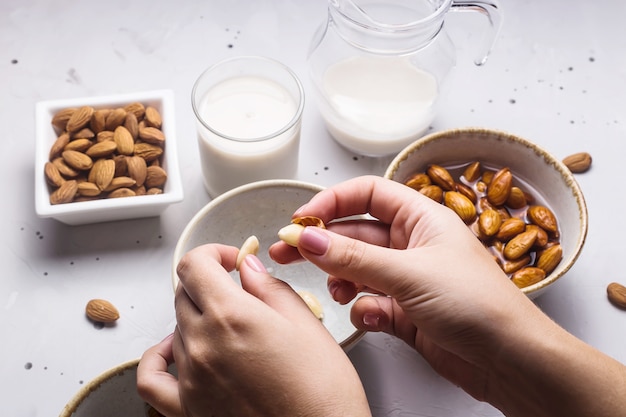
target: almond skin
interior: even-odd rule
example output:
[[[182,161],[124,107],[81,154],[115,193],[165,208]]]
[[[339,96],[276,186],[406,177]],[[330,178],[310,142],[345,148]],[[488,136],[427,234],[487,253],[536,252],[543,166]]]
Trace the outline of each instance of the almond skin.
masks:
[[[71,116],[67,122],[66,127],[67,132],[72,134],[87,126],[90,122],[92,116],[95,111],[93,107],[89,106],[83,106],[74,111]]]
[[[444,204],[451,209],[467,224],[469,224],[475,220],[477,215],[476,210],[474,203],[469,199],[462,194],[458,192],[454,191],[447,191],[444,196]]]
[[[607,295],[610,302],[619,308],[626,309],[626,287],[618,283],[614,282],[607,285]]]
[[[85,309],[87,317],[93,321],[97,322],[106,323],[110,323],[114,322],[118,320],[120,316],[118,311],[114,305],[107,300],[99,299],[91,299],[87,304]]]
[[[592,162],[592,158],[590,154],[586,152],[580,152],[568,156],[563,159],[563,162],[568,168],[572,173],[583,173],[589,170],[591,166]]]

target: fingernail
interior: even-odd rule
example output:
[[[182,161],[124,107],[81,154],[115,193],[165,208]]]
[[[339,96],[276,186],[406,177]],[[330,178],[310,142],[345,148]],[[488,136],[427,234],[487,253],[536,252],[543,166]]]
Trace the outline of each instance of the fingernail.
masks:
[[[328,285],[327,287],[330,294],[333,299],[336,300],[336,299],[335,295],[339,288],[339,284],[335,281],[331,281]]]
[[[363,317],[363,322],[365,326],[369,328],[378,329],[380,320],[380,316],[376,314],[372,313],[365,313]]]
[[[317,255],[323,255],[327,252],[329,245],[329,238],[325,232],[321,229],[317,227],[306,227],[302,233],[300,237],[299,244],[298,242],[299,247],[311,252]]]
[[[166,337],[162,339],[161,343],[165,342],[172,338],[173,338],[174,334],[175,333],[170,333],[170,334],[166,336]]]
[[[263,264],[257,256],[250,254],[251,255],[247,255],[244,259],[244,262],[252,269],[256,272],[262,273],[266,273],[267,271],[264,266]]]
[[[305,204],[300,207],[294,212],[294,216],[296,216],[297,217],[304,209],[307,205],[308,204]]]

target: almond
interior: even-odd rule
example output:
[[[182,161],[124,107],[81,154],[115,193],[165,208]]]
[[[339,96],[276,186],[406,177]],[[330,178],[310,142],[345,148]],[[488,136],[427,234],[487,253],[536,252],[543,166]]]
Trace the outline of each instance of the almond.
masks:
[[[83,106],[74,111],[71,116],[67,122],[66,127],[67,132],[71,134],[80,130],[88,125],[94,112],[94,108],[90,106]]]
[[[137,143],[134,148],[134,154],[143,158],[147,162],[151,162],[159,158],[163,153],[163,149],[160,147],[152,144],[144,143]]]
[[[556,244],[544,250],[539,254],[536,266],[541,269],[545,271],[546,275],[549,275],[558,265],[562,259],[562,248],[560,244]]]
[[[480,178],[481,174],[481,165],[479,161],[476,161],[467,166],[463,173],[463,177],[469,182],[473,182]]]
[[[162,187],[165,183],[167,179],[167,175],[166,171],[162,168],[158,166],[151,166],[147,168],[147,172],[145,180],[145,186],[149,188],[158,187]],[[144,159],[138,158],[142,160]]]
[[[52,163],[59,171],[65,178],[73,178],[78,176],[80,172],[76,170],[69,166],[62,157],[59,157],[52,160]]]
[[[76,108],[65,108],[58,111],[53,117],[51,122],[53,126],[57,128],[60,133],[66,130],[66,126],[73,113],[76,111]]]
[[[239,270],[244,258],[249,254],[257,255],[259,248],[259,241],[256,236],[252,235],[245,240],[240,249],[236,259],[236,265],[235,267],[237,271]]]
[[[129,132],[135,141],[139,136],[139,128],[137,118],[134,112],[127,112],[125,120],[124,125]]]
[[[145,142],[157,145],[162,146],[165,140],[165,137],[162,131],[156,128],[152,127],[146,127],[139,130],[139,138]]]
[[[126,116],[126,111],[122,108],[116,108],[111,111],[107,116],[105,122],[105,130],[114,131],[125,122]]]
[[[58,136],[56,140],[53,144],[50,150],[49,155],[49,160],[53,161],[52,160],[60,156],[62,152],[70,141],[69,133],[65,132]]]
[[[503,270],[506,274],[512,274],[519,270],[523,267],[527,266],[531,261],[531,255],[526,255],[514,261],[504,261],[501,266]]]
[[[106,189],[110,184],[114,177],[115,171],[115,162],[111,159],[98,159],[94,164],[90,172],[88,177],[89,181],[95,183],[100,190]]]
[[[536,267],[532,267],[528,266],[530,267],[525,267],[515,272],[511,278],[512,282],[519,288],[523,288],[534,284],[544,279],[546,275],[542,269]]]
[[[97,132],[96,138],[97,142],[112,141],[114,141],[114,132],[112,131],[104,130],[98,133]]]
[[[592,162],[592,158],[590,154],[586,152],[580,152],[568,156],[563,159],[563,162],[568,168],[572,173],[581,173],[585,172],[590,169]]]
[[[105,188],[104,191],[109,192],[119,188],[128,188],[133,186],[136,184],[135,180],[129,177],[125,176],[118,176],[113,178],[108,187]]]
[[[82,171],[90,169],[92,167],[93,163],[92,159],[84,153],[71,150],[62,152],[62,157],[65,162],[71,167],[77,170]]]
[[[489,209],[491,210],[486,210],[481,213],[478,219],[478,226],[481,233],[485,236],[494,236],[499,230],[502,223],[502,219],[500,215],[497,211]]]
[[[510,240],[505,246],[503,252],[504,257],[509,260],[515,260],[527,254],[535,243],[537,236],[537,230],[529,230],[519,234]]]
[[[147,175],[147,167],[146,163],[144,159],[138,156],[131,156],[126,158],[126,161],[128,176],[132,178],[136,183],[139,186],[143,185],[146,179]]]
[[[445,191],[451,191],[455,189],[455,182],[448,170],[438,165],[432,165],[428,167],[426,172],[429,177],[433,183],[441,187]]]
[[[138,102],[134,102],[125,106],[124,109],[127,112],[131,112],[135,114],[137,120],[139,121],[143,119],[145,114],[145,107],[142,103]]]
[[[417,173],[408,179],[405,183],[405,185],[418,191],[419,191],[426,186],[431,185],[432,183],[429,176],[424,173]]]
[[[98,142],[89,147],[85,152],[85,154],[92,158],[100,158],[109,156],[115,152],[117,148],[115,141],[107,140],[102,142]]]
[[[132,155],[134,150],[135,145],[132,136],[128,130],[123,126],[117,126],[114,131],[114,141],[117,146],[117,153],[124,155]]]
[[[59,171],[57,167],[51,162],[46,162],[44,168],[44,172],[47,182],[52,186],[56,187],[60,187],[65,181]]]
[[[158,110],[150,105],[145,108],[145,121],[147,126],[156,128],[160,129],[162,125],[162,119],[160,114]]]
[[[84,152],[92,146],[92,141],[86,138],[81,138],[79,139],[75,139],[70,142],[65,146],[64,150],[72,150],[80,152]]]
[[[503,221],[497,234],[496,233],[496,238],[503,241],[507,241],[511,239],[515,236],[525,231],[526,227],[525,223],[522,219],[516,218],[510,218]]]
[[[462,194],[458,192],[454,191],[447,191],[444,196],[444,204],[451,209],[467,224],[473,222],[476,218],[476,209],[474,203]]]
[[[512,182],[513,178],[512,174],[508,168],[503,168],[496,172],[487,187],[487,198],[490,203],[497,206],[504,205],[508,198],[511,192]]]
[[[154,195],[163,194],[163,190],[161,188],[153,187],[155,188],[151,188],[147,190],[146,191],[146,195]]]
[[[87,181],[83,181],[78,183],[78,186],[77,191],[79,195],[87,197],[93,197],[97,196],[101,193],[101,189],[95,184],[92,182]]]
[[[626,287],[618,283],[614,282],[607,285],[607,295],[610,302],[614,304],[614,305],[623,309],[626,309]]]
[[[64,182],[61,186],[51,193],[50,198],[50,204],[54,205],[59,204],[63,204],[72,202],[77,192],[78,188],[78,184],[76,180],[69,180]]]
[[[110,109],[98,109],[100,110],[95,110],[90,121],[89,125],[91,129],[96,135],[101,132],[105,130],[106,118],[110,112]]]
[[[87,317],[93,321],[104,323],[110,323],[114,322],[119,319],[120,316],[118,311],[114,305],[107,300],[99,299],[91,299],[87,304],[85,309]]]
[[[510,194],[506,201],[507,206],[513,209],[520,209],[526,206],[527,204],[526,198],[526,194],[518,187],[512,186],[510,190]]]
[[[555,234],[558,230],[557,221],[555,216],[550,209],[544,206],[534,205],[528,208],[527,214],[530,221],[535,224],[547,231],[547,232]]]
[[[433,200],[439,203],[443,203],[443,189],[437,185],[432,184],[424,187],[419,190],[420,193]]]
[[[108,196],[111,198],[131,197],[136,195],[136,193],[132,190],[129,188],[123,187],[117,189],[110,192]]]

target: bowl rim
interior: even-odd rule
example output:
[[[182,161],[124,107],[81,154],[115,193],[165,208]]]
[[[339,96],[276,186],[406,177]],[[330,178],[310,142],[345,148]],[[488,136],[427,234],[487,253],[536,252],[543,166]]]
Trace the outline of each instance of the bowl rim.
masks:
[[[178,262],[183,256],[182,250],[189,240],[191,234],[191,230],[196,227],[198,223],[210,210],[235,196],[246,193],[252,190],[281,187],[303,188],[312,191],[316,193],[321,191],[326,187],[312,183],[300,180],[282,179],[272,179],[268,180],[263,180],[245,184],[232,189],[214,198],[194,214],[182,231],[174,249],[171,274],[173,290],[175,291],[178,283],[176,268]]]
[[[174,91],[170,89],[162,89],[127,93],[46,100],[38,101],[35,105],[35,156],[34,160],[35,182],[35,209],[38,216],[42,218],[54,217],[74,213],[93,213],[109,209],[137,208],[171,204],[182,201],[184,196],[178,158],[175,118]],[[160,103],[162,116],[164,120],[164,129],[168,139],[168,144],[165,148],[164,154],[166,159],[169,189],[158,195],[140,196],[136,198],[101,199],[90,201],[82,201],[78,204],[72,203],[53,205],[49,203],[49,193],[43,173],[43,167],[48,159],[47,155],[49,148],[48,143],[50,126],[48,116],[51,111],[67,107],[78,107],[84,105],[90,105],[97,108],[127,104],[134,101],[145,102],[151,101]]]
[[[216,206],[229,199],[235,196],[246,193],[252,190],[281,187],[289,187],[309,190],[318,193],[326,188],[318,184],[300,180],[286,179],[271,179],[248,183],[230,190],[214,198],[198,211],[189,221],[181,233],[174,250],[172,258],[171,281],[173,292],[175,292],[179,281],[176,270],[178,262],[183,255],[182,250],[189,240],[190,232],[205,215]],[[350,350],[367,332],[357,329],[356,328],[346,339],[337,343],[346,351]]]
[[[564,163],[542,147],[522,137],[503,130],[478,127],[464,127],[442,130],[428,134],[413,142],[398,153],[389,164],[384,174],[384,178],[392,180],[400,165],[412,154],[419,151],[425,144],[447,137],[462,135],[477,135],[506,138],[533,150],[535,154],[541,155],[559,174],[572,193],[578,207],[579,215],[579,232],[572,256],[567,264],[559,267],[544,279],[534,284],[520,289],[523,293],[532,298],[537,295],[569,271],[581,254],[588,231],[588,210],[583,193],[572,172],[566,167]]]
[[[95,391],[104,383],[112,378],[138,366],[140,359],[136,358],[114,366],[106,370],[95,377],[82,387],[65,405],[59,417],[71,417],[75,413],[78,408],[89,395]]]

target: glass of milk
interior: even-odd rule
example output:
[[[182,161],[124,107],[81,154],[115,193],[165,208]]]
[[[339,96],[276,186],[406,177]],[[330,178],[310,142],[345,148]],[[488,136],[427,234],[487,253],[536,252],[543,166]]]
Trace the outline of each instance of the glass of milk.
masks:
[[[224,60],[210,67],[201,74],[192,89],[192,105],[197,121],[198,141],[204,184],[210,196],[214,197],[243,184],[266,179],[294,178],[297,174],[302,113],[304,106],[304,93],[302,85],[294,72],[281,63],[268,58],[255,56],[243,56]]]

